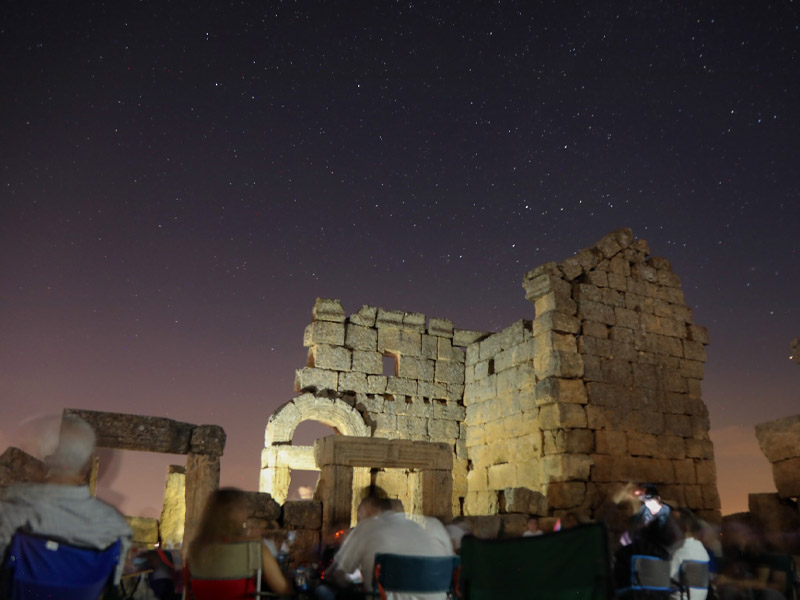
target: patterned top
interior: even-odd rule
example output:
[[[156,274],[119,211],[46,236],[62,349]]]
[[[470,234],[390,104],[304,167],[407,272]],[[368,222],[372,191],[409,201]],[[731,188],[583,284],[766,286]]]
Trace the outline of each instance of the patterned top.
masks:
[[[24,528],[33,534],[48,535],[70,544],[102,550],[121,538],[121,552],[120,561],[115,572],[115,583],[119,583],[126,558],[132,542],[132,532],[122,514],[109,504],[91,496],[88,486],[77,486],[54,484],[29,484],[12,485],[5,489],[0,497],[0,557],[4,556],[10,541],[17,529]]]

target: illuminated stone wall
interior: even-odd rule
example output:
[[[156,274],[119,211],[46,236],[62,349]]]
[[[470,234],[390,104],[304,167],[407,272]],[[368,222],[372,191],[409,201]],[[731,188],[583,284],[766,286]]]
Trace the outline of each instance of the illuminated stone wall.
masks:
[[[303,340],[309,351],[307,365],[296,372],[295,398],[274,412],[267,427],[261,487],[282,502],[288,485],[287,446],[299,421],[319,419],[343,434],[445,443],[453,450],[453,514],[484,515],[515,511],[521,497],[539,513],[561,514],[569,509],[592,513],[623,484],[648,482],[658,485],[666,500],[689,507],[712,519],[720,515],[708,414],[700,390],[708,331],[695,323],[668,260],[650,255],[647,243],[623,228],[560,263],[545,263],[524,276],[525,295],[534,305],[533,320],[519,320],[503,330],[492,334],[455,329],[449,320],[367,306],[347,317],[338,300],[317,299]],[[413,488],[407,477],[388,472],[373,479],[398,488],[392,494],[415,504]],[[365,472],[354,474],[360,483],[368,483]],[[311,456],[307,449],[293,452]]]
[[[707,409],[700,396],[706,345],[709,341],[706,328],[694,324],[691,311],[685,304],[678,277],[667,259],[650,256],[646,240],[636,240],[628,228],[607,235],[595,245],[558,264],[549,262],[526,274],[523,285],[535,306],[534,337],[535,404],[538,408],[538,425],[542,432],[541,488],[553,509],[581,509],[590,511],[626,482],[650,482],[658,485],[663,497],[676,504],[690,507],[711,518],[718,518],[720,507]]]

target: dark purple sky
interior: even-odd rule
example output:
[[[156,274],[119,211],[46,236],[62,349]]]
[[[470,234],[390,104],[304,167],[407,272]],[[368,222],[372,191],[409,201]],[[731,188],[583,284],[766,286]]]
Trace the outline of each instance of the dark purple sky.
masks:
[[[0,132],[0,396],[3,406],[0,443],[4,448],[24,421],[69,407],[160,415],[197,423],[219,423],[229,434],[222,481],[256,490],[264,426],[272,410],[292,397],[294,369],[306,364],[301,337],[316,296],[341,298],[348,313],[366,303],[451,318],[458,327],[492,331],[534,314],[520,287],[523,273],[545,261],[561,260],[625,225],[673,263],[698,324],[709,326],[712,341],[703,389],[717,446],[724,511],[743,509],[747,491],[768,491],[772,480],[751,433],[755,423],[800,412],[800,369],[788,360],[789,341],[800,333],[800,183],[800,5],[796,2],[415,2],[42,2],[5,3],[0,18]],[[115,499],[134,495],[131,479],[152,479],[158,496],[165,468],[127,455],[122,473],[111,459],[106,480]],[[161,504],[157,496],[123,505],[134,513]]]

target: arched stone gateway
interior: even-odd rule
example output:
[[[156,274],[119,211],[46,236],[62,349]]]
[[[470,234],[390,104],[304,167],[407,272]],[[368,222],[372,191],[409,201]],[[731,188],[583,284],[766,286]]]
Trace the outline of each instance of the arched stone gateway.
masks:
[[[265,447],[262,453],[260,485],[260,491],[269,493],[277,502],[282,503],[287,499],[291,469],[308,470],[320,470],[315,461],[313,446],[292,446],[291,441],[296,429],[300,423],[310,420],[318,421],[333,428],[336,432],[346,436],[365,437],[371,436],[371,430],[357,410],[342,400],[315,396],[310,393],[305,393],[282,405],[270,416],[265,433]]]

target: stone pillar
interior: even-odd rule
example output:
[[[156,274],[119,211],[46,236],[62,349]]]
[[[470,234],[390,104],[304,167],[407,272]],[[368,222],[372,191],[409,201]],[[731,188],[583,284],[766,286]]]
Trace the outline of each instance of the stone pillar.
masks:
[[[221,427],[210,425],[202,425],[194,428],[191,435],[190,446],[190,452],[187,458],[185,486],[186,511],[183,543],[184,547],[192,540],[201,521],[203,509],[209,495],[219,487],[220,475],[220,460],[225,444],[225,434]]]
[[[280,504],[283,504],[288,496],[288,492],[290,484],[291,476],[289,467],[265,467],[261,469],[259,491],[270,494],[273,499]]]
[[[329,531],[332,525],[351,522],[353,498],[353,467],[341,465],[326,465],[322,467],[320,478],[315,494],[315,498],[323,503],[322,522],[323,532]]]
[[[447,470],[433,469],[427,469],[422,472],[422,491],[423,515],[435,517],[445,522],[449,522],[452,517],[452,480],[451,471]]]
[[[165,547],[173,547],[178,546],[183,542],[186,511],[185,481],[186,477],[186,470],[183,466],[175,465],[169,465],[160,520],[160,532],[162,543]]]

